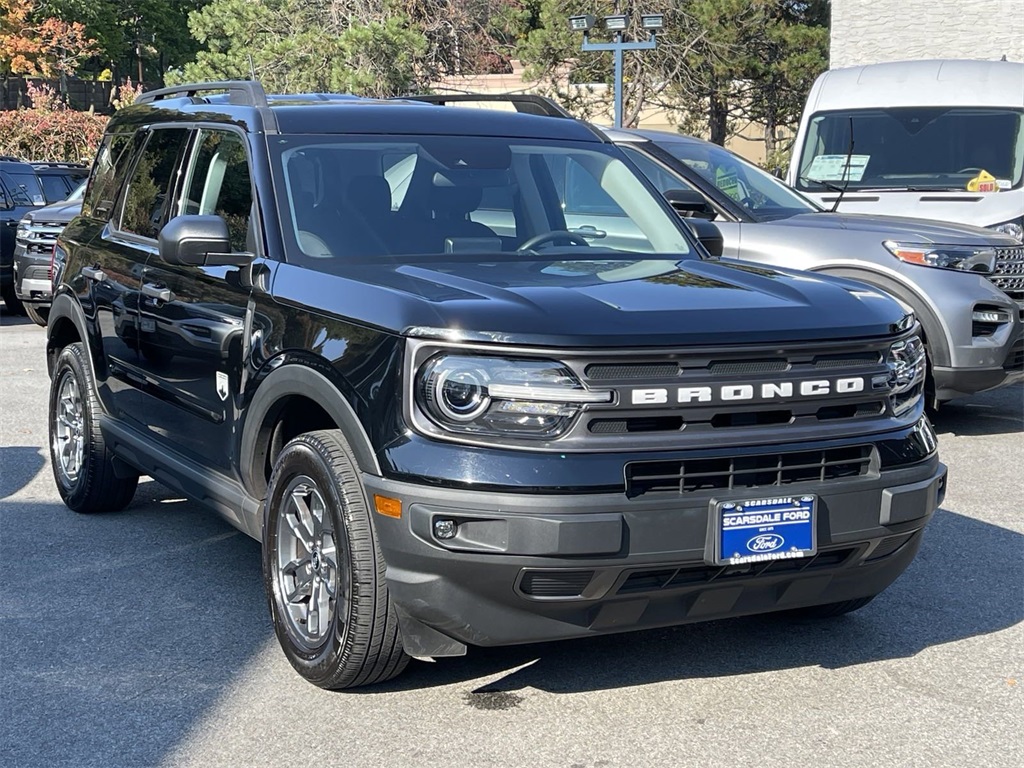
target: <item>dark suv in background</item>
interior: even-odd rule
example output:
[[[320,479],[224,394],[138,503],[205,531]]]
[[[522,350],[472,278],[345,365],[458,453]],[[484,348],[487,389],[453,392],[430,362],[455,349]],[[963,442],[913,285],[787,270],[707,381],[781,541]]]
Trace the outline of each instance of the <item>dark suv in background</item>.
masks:
[[[34,209],[45,205],[46,201],[41,184],[33,166],[11,157],[0,156],[0,292],[9,313],[24,314],[24,309],[15,292],[13,269],[13,259],[17,227],[23,216]]]
[[[149,93],[111,119],[78,217],[63,230],[54,253],[55,289],[48,327],[50,458],[64,503],[83,513],[124,508],[145,474],[208,505],[262,543],[264,584],[277,637],[294,669],[318,686],[342,688],[379,682],[399,674],[409,659],[460,656],[467,648],[560,639],[783,610],[830,617],[861,608],[899,576],[915,556],[925,527],[944,495],[946,474],[923,405],[925,356],[916,319],[890,298],[860,283],[711,258],[659,193],[603,134],[576,120],[318,94],[268,97],[255,81],[181,86]],[[622,219],[616,232],[568,231],[563,196],[570,183],[575,192],[617,207]]]
[[[66,200],[39,208],[34,208],[22,218],[17,227],[13,262],[14,288],[17,299],[22,302],[25,312],[37,325],[46,326],[52,291],[50,271],[52,254],[57,237],[66,225],[80,213],[85,184],[83,180]]]

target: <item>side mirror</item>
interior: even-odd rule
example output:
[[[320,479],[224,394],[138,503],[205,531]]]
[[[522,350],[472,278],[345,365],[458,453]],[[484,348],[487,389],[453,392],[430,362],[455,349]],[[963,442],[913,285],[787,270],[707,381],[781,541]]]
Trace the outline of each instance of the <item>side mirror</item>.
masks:
[[[213,215],[184,215],[172,219],[161,229],[158,239],[159,254],[162,260],[173,265],[212,266],[241,266],[252,261],[253,253],[233,253],[231,249],[229,231],[226,223],[221,217]]]
[[[705,197],[695,190],[689,189],[668,189],[663,194],[665,198],[677,213],[685,217],[696,216],[710,220],[715,219],[716,213]]]
[[[718,227],[710,221],[699,218],[686,218],[684,220],[698,240],[712,256],[718,257],[722,256],[724,249],[724,239],[722,234]]]

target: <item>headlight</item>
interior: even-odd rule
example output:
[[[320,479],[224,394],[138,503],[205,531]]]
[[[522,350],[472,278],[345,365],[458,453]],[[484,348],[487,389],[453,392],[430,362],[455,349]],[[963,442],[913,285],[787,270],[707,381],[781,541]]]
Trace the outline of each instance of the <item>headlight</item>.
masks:
[[[887,378],[887,383],[890,389],[889,398],[894,414],[899,416],[915,406],[922,398],[926,371],[926,354],[923,342],[916,335],[907,339],[897,342],[890,347],[886,361],[889,372]]]
[[[610,402],[611,392],[594,392],[584,389],[572,372],[558,361],[532,360],[441,354],[424,363],[417,377],[416,397],[420,408],[436,425],[449,432],[456,433],[550,439],[563,434],[586,403]]]
[[[1024,242],[1024,215],[1020,218],[991,226],[987,228],[1008,235],[1014,238],[1020,242]]]
[[[977,272],[988,274],[994,271],[997,254],[994,247],[981,245],[973,246],[903,243],[889,240],[883,243],[887,250],[904,262],[940,268]]]
[[[30,221],[27,217],[20,220],[16,230],[16,240],[27,240],[29,233]]]

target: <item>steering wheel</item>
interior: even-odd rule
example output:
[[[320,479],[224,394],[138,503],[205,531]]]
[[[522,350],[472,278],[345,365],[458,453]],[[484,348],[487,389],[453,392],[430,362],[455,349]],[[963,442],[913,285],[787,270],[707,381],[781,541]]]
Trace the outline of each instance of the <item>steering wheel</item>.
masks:
[[[747,196],[740,199],[740,204],[749,210],[756,208],[757,203],[751,197]]]
[[[544,233],[542,233],[530,238],[521,244],[517,249],[518,252],[530,251],[540,245],[560,239],[568,240],[571,244],[575,245],[590,246],[586,238],[579,234],[563,230],[554,230]]]
[[[961,173],[980,172],[985,169],[978,167],[966,167],[957,171],[958,174]]]

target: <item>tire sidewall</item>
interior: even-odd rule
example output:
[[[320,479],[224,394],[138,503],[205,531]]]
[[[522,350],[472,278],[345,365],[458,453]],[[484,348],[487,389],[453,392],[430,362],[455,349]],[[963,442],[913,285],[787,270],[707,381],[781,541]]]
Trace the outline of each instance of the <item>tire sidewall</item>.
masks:
[[[343,499],[331,466],[309,441],[301,440],[286,447],[276,462],[264,509],[263,548],[263,569],[264,583],[276,635],[290,663],[306,678],[314,683],[331,677],[339,665],[343,665],[350,651],[349,628],[355,620],[355,599],[362,581],[357,564],[353,561],[346,522],[351,507]],[[282,608],[283,598],[277,576],[276,558],[278,539],[277,526],[283,503],[283,496],[292,479],[304,474],[312,479],[323,496],[334,528],[339,570],[347,570],[348,599],[338,603],[333,613],[327,637],[320,645],[311,651],[295,644],[285,627],[289,620]]]

